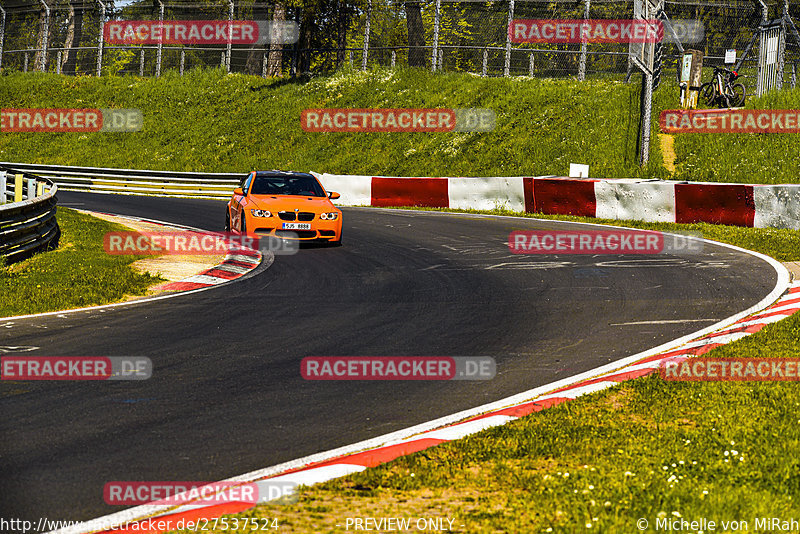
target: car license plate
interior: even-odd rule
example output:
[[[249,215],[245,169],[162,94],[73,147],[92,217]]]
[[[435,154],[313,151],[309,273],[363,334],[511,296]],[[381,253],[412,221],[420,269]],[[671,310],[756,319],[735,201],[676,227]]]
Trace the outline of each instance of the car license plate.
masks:
[[[311,223],[283,223],[283,229],[288,230],[311,230]]]

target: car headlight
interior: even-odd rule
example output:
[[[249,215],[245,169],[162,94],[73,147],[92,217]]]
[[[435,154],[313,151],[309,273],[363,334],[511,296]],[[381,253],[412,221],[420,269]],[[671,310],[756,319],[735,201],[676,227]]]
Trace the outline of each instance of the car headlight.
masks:
[[[336,220],[338,217],[338,212],[330,212],[326,213],[321,213],[320,215],[320,219],[323,220]]]
[[[251,214],[255,217],[271,217],[272,215],[270,211],[257,209],[251,209]]]

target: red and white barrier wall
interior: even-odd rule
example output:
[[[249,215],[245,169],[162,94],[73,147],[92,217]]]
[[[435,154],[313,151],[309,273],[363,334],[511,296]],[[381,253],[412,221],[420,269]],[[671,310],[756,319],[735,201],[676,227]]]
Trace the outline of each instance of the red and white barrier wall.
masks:
[[[800,184],[772,185],[735,184],[625,179],[574,179],[559,177],[464,177],[438,178],[383,177],[326,174],[317,175],[327,190],[337,191],[342,195],[337,204],[347,206],[415,206],[489,210],[497,208],[519,211],[586,216],[610,219],[684,223],[701,222],[742,226],[800,229]]]

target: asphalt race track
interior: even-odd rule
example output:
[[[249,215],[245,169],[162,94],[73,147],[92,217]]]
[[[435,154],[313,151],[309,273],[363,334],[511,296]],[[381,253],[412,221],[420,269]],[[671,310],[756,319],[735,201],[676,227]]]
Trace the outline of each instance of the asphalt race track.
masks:
[[[100,311],[0,322],[0,346],[37,346],[28,356],[148,356],[155,364],[151,380],[124,382],[1,382],[0,515],[24,519],[85,520],[119,510],[103,502],[103,484],[112,481],[214,481],[372,437],[482,404],[591,369],[693,332],[753,305],[769,293],[777,281],[774,269],[759,258],[709,244],[696,256],[545,256],[509,254],[507,240],[510,230],[563,228],[565,223],[345,207],[342,248],[303,248],[296,256],[278,256],[272,265],[243,280],[192,295]],[[493,356],[497,362],[497,377],[483,382],[303,381],[299,361],[306,356],[368,356]],[[59,192],[60,205],[152,218],[221,231],[225,202]]]

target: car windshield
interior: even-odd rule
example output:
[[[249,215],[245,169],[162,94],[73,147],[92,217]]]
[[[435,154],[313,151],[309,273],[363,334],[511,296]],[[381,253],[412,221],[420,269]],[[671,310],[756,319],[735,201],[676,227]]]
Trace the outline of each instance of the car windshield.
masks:
[[[315,178],[309,175],[289,175],[285,176],[265,175],[256,175],[250,193],[256,195],[292,195],[305,196],[324,197],[325,195],[323,190]]]

